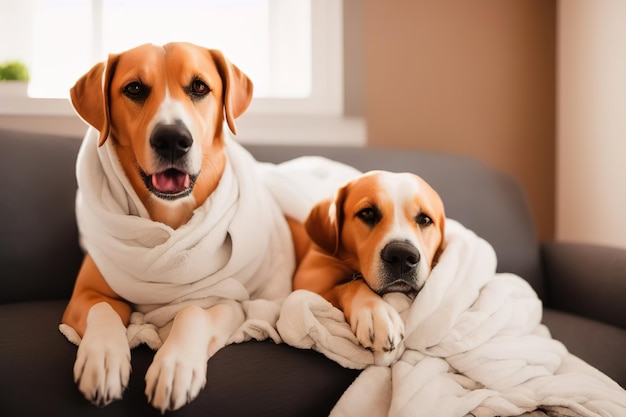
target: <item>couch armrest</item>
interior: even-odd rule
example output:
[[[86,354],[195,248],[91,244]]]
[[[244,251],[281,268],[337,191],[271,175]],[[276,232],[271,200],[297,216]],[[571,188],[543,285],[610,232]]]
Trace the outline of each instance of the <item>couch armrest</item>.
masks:
[[[626,297],[626,250],[618,248],[587,244],[550,242],[542,244],[542,257],[547,289],[547,305],[552,308],[563,310],[608,323],[626,329],[626,309],[623,304]]]

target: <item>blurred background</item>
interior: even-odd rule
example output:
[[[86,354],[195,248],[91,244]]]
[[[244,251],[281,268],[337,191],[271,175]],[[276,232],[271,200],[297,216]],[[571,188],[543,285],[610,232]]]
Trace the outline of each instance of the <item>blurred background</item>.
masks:
[[[254,80],[257,90],[253,107],[241,119],[241,141],[335,144],[357,146],[413,148],[463,154],[477,158],[516,177],[526,189],[540,240],[584,241],[626,248],[626,23],[626,3],[622,0],[438,0],[276,0],[192,1],[188,7],[163,1],[65,0],[0,0],[0,61],[17,58],[26,61],[32,71],[28,98],[0,98],[0,127],[81,135],[85,128],[62,96],[72,82],[109,51],[118,51],[145,41],[188,40],[221,49]],[[160,9],[161,16],[147,14],[148,9]]]

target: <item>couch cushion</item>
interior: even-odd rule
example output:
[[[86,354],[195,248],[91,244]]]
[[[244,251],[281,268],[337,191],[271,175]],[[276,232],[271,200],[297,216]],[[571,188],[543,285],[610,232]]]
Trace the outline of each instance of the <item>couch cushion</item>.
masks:
[[[80,260],[74,214],[74,198],[76,186],[74,172],[75,160],[80,140],[39,134],[0,131],[0,142],[4,149],[0,156],[0,176],[13,179],[4,184],[6,203],[0,206],[0,268],[12,278],[0,282],[0,302],[49,297],[53,298],[69,294]],[[495,247],[499,261],[498,271],[514,272],[528,280],[540,296],[544,295],[537,240],[526,199],[520,185],[510,176],[495,170],[475,159],[458,155],[411,150],[339,147],[263,146],[247,146],[260,161],[279,162],[303,155],[321,155],[352,165],[361,170],[381,169],[413,172],[422,176],[438,190],[444,201],[448,216],[457,220],[483,237]],[[28,281],[18,279],[22,276],[30,277]]]
[[[118,417],[157,416],[162,415],[149,405],[143,392],[145,388],[144,376],[154,353],[145,346],[132,350],[132,373],[130,384],[122,400],[101,408],[92,405],[82,397],[73,381],[72,368],[77,349],[56,330],[66,301],[42,301],[0,305],[0,408],[2,416],[114,416]],[[200,415],[221,416],[327,416],[339,397],[358,375],[358,371],[343,368],[314,351],[297,349],[268,342],[250,342],[226,347],[208,361],[207,384],[197,399],[177,412],[176,416],[196,416]]]
[[[626,333],[623,329],[579,316],[554,310],[546,309],[544,312],[543,321],[549,328],[553,337],[563,342],[570,352],[597,368],[618,382],[621,386],[626,388],[626,362],[623,355],[626,350]]]

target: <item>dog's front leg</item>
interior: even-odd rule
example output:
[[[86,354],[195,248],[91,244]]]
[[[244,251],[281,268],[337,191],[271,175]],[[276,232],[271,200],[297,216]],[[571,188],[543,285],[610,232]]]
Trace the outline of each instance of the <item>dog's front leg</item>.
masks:
[[[404,324],[399,314],[394,308],[375,293],[361,280],[354,280],[342,285],[341,292],[337,299],[355,335],[363,347],[373,351],[375,364],[387,366],[395,361],[403,353]]]
[[[78,347],[74,370],[74,378],[84,396],[98,406],[105,406],[114,400],[121,399],[124,390],[128,384],[131,370],[130,357],[130,350],[126,334],[126,328],[117,312],[106,302],[99,302],[91,307],[88,313],[86,321],[86,329]]]
[[[175,316],[170,333],[165,342],[155,355],[154,359],[146,374],[146,394],[150,403],[162,412],[178,409],[195,398],[206,383],[206,372],[208,359],[224,346],[229,338],[244,321],[244,314],[239,304],[234,302],[227,304],[219,304],[207,309],[194,306],[187,306]]]

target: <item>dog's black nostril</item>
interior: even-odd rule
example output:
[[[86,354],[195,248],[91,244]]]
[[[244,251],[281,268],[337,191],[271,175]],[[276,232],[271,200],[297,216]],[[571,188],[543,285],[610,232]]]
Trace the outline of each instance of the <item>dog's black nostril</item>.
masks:
[[[412,255],[408,255],[405,261],[405,264],[410,267],[414,267],[417,266],[418,262],[419,261],[418,256]]]
[[[381,257],[389,269],[397,273],[402,273],[409,272],[415,269],[419,263],[420,259],[420,254],[416,247],[409,242],[399,241],[395,241],[387,244],[383,249],[381,253]]]
[[[161,124],[156,127],[150,138],[150,143],[153,149],[163,158],[169,161],[176,161],[185,155],[189,150],[193,143],[190,131],[181,123],[175,124]]]

